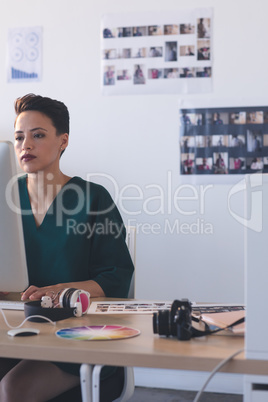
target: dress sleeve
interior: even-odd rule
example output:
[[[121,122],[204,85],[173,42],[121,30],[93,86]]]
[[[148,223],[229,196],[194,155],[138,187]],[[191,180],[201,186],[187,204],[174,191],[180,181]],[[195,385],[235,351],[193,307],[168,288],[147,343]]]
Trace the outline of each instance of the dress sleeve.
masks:
[[[93,234],[91,240],[90,266],[89,269],[91,279],[95,281],[100,285],[104,292],[106,297],[114,297],[125,298],[127,297],[130,284],[134,269],[133,263],[126,244],[126,230],[120,214],[109,193],[102,187],[100,187],[101,190],[95,202],[93,217],[91,213],[91,225],[93,229]]]

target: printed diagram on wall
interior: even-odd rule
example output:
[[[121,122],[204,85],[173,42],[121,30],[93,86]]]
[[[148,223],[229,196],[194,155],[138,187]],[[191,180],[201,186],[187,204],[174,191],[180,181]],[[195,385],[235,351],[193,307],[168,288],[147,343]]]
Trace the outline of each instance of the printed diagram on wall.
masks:
[[[181,155],[180,170],[181,174],[192,175],[209,175],[214,174],[227,175],[242,174],[258,172],[268,173],[268,106],[263,107],[244,107],[226,108],[182,109],[180,112],[180,147]]]
[[[165,93],[197,93],[208,92],[212,90],[212,78],[213,74],[212,61],[212,8],[203,8],[205,9],[179,10],[173,13],[162,13],[114,15],[105,15],[102,20],[101,31],[102,38],[101,45],[101,55],[102,59],[101,68],[102,91],[103,95],[126,94]]]
[[[8,82],[39,81],[41,80],[42,44],[42,27],[30,27],[28,28],[15,28],[9,29],[8,38],[8,52],[7,75]]]

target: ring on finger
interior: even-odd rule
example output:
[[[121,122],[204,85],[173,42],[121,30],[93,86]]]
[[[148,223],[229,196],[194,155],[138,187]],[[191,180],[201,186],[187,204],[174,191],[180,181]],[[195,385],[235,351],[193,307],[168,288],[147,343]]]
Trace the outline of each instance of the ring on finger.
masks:
[[[57,295],[56,295],[54,291],[51,290],[51,291],[46,292],[47,297],[48,295],[53,301],[55,299]]]

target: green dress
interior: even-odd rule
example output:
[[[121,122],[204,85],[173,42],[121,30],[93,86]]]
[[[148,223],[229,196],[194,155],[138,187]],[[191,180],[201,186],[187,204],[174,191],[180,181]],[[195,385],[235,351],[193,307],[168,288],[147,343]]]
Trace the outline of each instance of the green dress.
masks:
[[[60,283],[93,280],[99,284],[107,297],[127,298],[130,283],[134,268],[125,240],[125,228],[121,216],[110,195],[102,186],[84,180],[78,177],[74,177],[68,181],[57,195],[48,210],[41,225],[37,228],[31,208],[26,181],[27,175],[19,178],[19,189],[29,280],[30,285],[41,287]],[[77,365],[61,364],[62,368],[77,374],[79,369],[68,369]]]

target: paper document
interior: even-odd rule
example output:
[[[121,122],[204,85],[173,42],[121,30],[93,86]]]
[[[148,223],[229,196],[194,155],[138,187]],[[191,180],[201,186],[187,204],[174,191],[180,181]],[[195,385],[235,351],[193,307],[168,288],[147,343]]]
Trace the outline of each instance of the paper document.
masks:
[[[201,315],[201,319],[209,325],[211,326],[212,325],[219,328],[224,328],[230,325],[243,318],[245,318],[245,310],[241,310],[239,311],[235,311],[216,313],[205,313]],[[242,323],[237,325],[233,327],[227,329],[236,334],[244,334],[245,332],[245,322]]]
[[[170,310],[173,302],[169,301],[159,301],[137,300],[129,300],[124,301],[114,301],[92,302],[88,311],[88,314],[151,314],[160,310]],[[205,314],[212,315],[211,313],[215,313],[232,312],[244,312],[245,307],[243,305],[227,304],[197,304],[196,302],[192,302],[192,314],[196,316],[200,316]]]
[[[92,302],[88,311],[88,314],[151,314],[160,310],[170,310],[172,302],[165,302],[157,301],[153,302],[147,301],[117,301],[113,302]]]

